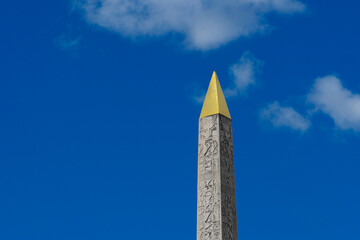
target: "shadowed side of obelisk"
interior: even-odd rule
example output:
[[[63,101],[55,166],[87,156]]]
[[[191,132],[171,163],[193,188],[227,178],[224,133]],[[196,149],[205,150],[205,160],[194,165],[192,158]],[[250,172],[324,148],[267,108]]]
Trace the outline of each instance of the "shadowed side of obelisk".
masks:
[[[204,103],[199,122],[199,141],[198,164],[198,197],[197,220],[197,240],[237,240],[237,228],[236,209],[235,190],[234,167],[233,152],[232,129],[232,124],[230,116],[217,76],[214,71]]]
[[[233,152],[232,124],[232,120],[219,114],[220,143],[220,157],[221,179],[221,186],[222,226],[222,234],[223,240],[238,240],[237,229],[236,202],[235,185],[234,161]]]

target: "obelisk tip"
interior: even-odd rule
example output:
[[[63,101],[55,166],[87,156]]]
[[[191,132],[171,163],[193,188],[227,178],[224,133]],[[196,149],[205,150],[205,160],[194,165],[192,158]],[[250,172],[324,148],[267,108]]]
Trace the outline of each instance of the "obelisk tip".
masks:
[[[203,105],[202,112],[201,110],[200,118],[216,114],[220,114],[230,119],[232,119],[231,118],[226,102],[225,98],[218,79],[217,75],[215,71],[213,71],[213,73],[208,89]]]

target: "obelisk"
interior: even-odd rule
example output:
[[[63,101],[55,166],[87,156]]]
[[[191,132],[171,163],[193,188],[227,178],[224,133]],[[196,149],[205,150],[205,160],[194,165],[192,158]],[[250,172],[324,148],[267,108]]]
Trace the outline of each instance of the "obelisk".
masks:
[[[233,153],[232,122],[228,108],[216,73],[214,71],[203,105],[199,122],[198,168],[197,233],[197,240],[238,240],[237,229],[236,205],[235,194],[234,162]]]

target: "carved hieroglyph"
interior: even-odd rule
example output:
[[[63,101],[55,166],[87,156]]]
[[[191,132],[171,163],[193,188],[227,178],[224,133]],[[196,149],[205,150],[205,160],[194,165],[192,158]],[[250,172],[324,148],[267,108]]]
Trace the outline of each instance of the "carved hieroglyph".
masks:
[[[236,211],[235,190],[234,165],[233,152],[232,123],[231,119],[218,114],[201,118],[199,124],[199,141],[198,164],[198,191],[197,214],[197,240],[238,240]]]

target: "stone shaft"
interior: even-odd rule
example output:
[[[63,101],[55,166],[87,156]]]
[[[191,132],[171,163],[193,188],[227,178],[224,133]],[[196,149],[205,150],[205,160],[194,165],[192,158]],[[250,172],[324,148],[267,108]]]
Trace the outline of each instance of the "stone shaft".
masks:
[[[234,163],[233,154],[232,121],[228,118],[219,114],[202,117],[199,122],[198,176],[197,225],[197,240],[238,240],[237,229],[235,190]]]

